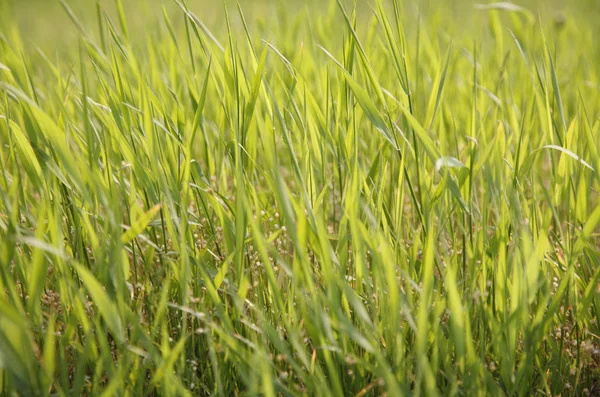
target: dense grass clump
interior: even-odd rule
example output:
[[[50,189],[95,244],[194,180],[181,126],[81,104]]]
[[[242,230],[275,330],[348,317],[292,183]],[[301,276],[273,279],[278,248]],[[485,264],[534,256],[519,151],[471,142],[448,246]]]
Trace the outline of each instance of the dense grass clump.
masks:
[[[17,1],[0,3],[0,395],[208,395],[231,396],[575,395],[600,394],[600,105],[598,4],[584,0],[559,10],[545,2],[472,4],[466,1],[289,2],[281,0],[219,4],[151,1],[77,2],[63,1],[24,8]]]

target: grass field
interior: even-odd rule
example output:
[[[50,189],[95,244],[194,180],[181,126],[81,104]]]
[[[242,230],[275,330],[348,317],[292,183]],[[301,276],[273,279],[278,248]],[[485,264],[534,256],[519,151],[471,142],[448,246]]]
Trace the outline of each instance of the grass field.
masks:
[[[289,396],[600,395],[600,23],[600,6],[595,0],[480,4],[465,0],[280,1],[198,2],[144,0],[27,2],[0,0],[0,395],[113,396]]]

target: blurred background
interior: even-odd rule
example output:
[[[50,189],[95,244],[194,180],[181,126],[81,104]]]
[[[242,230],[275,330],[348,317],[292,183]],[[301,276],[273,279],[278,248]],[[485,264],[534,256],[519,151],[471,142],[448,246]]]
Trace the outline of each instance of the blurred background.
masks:
[[[98,26],[97,4],[101,4],[114,22],[118,20],[114,0],[0,0],[0,33],[7,35],[6,29],[19,29],[25,44],[48,49],[53,48],[59,50],[69,48],[77,39],[77,29],[61,2],[65,2],[84,26],[90,30]],[[486,12],[480,8],[493,3],[510,3],[485,0],[403,0],[408,33],[416,28],[416,20],[435,14],[439,20],[441,29],[447,34],[460,36],[463,31],[473,31],[465,28],[479,24],[483,26],[488,22]],[[287,23],[298,23],[298,13],[305,13],[313,18],[336,11],[336,0],[238,0],[252,32],[265,37],[271,35],[277,25]],[[527,10],[531,18],[540,19],[544,24],[576,25],[581,18],[600,21],[600,0],[519,0],[511,3]],[[176,0],[122,0],[123,6],[132,35],[144,33],[162,24],[163,12],[167,12],[176,29],[182,25],[183,19],[181,9]],[[225,31],[224,8],[236,9],[236,0],[186,0],[187,7],[216,35]],[[362,23],[371,21],[374,0],[356,0]],[[242,28],[237,12],[231,12],[233,29]],[[277,3],[285,3],[286,7],[276,7]],[[342,0],[350,6],[354,1]],[[92,31],[91,35],[98,34]]]

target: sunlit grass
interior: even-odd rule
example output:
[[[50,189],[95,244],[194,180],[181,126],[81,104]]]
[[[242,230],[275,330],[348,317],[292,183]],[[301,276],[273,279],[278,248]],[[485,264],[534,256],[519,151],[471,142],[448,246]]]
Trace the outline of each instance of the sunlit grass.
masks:
[[[560,9],[528,2],[522,5],[386,1],[354,4],[338,1],[292,5],[285,1],[206,8],[200,3],[117,2],[59,2],[46,13],[31,11],[39,25],[27,33],[18,3],[0,5],[0,290],[0,394],[5,395],[357,395],[580,395],[600,393],[600,250],[600,101],[597,5],[584,1]]]

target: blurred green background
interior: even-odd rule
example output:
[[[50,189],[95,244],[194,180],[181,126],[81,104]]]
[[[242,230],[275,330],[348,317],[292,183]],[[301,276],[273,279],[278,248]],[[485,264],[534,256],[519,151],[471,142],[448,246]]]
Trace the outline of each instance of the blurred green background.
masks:
[[[6,28],[18,26],[25,45],[34,45],[46,50],[63,48],[74,44],[77,39],[77,29],[66,13],[59,0],[0,0],[0,33],[7,35]],[[473,24],[485,26],[487,13],[478,9],[478,5],[496,3],[489,0],[405,0],[405,20],[409,29],[416,29],[416,20],[435,14],[441,18],[440,30],[448,34],[460,36],[464,32],[473,32],[469,29]],[[239,0],[247,21],[255,33],[268,37],[278,24],[295,22],[299,13],[305,12],[313,17],[335,10],[335,0]],[[550,24],[554,23],[577,24],[581,19],[600,20],[600,0],[522,0],[513,3],[527,9],[544,23]],[[177,28],[183,20],[181,11],[175,0],[126,0],[122,2],[133,34],[147,33],[147,29],[156,29],[156,20],[162,20],[163,7]],[[217,35],[224,31],[224,7],[235,8],[235,0],[187,0],[186,3],[191,11]],[[64,0],[86,27],[97,27],[96,3],[100,3],[117,21],[114,0]],[[369,21],[372,16],[371,10],[375,0],[356,0],[363,21]],[[240,25],[240,21],[236,19],[237,13],[232,12],[232,22],[235,27]],[[287,7],[274,7],[278,3],[285,3]],[[354,0],[343,0],[350,5]],[[285,14],[278,10],[286,9]]]

